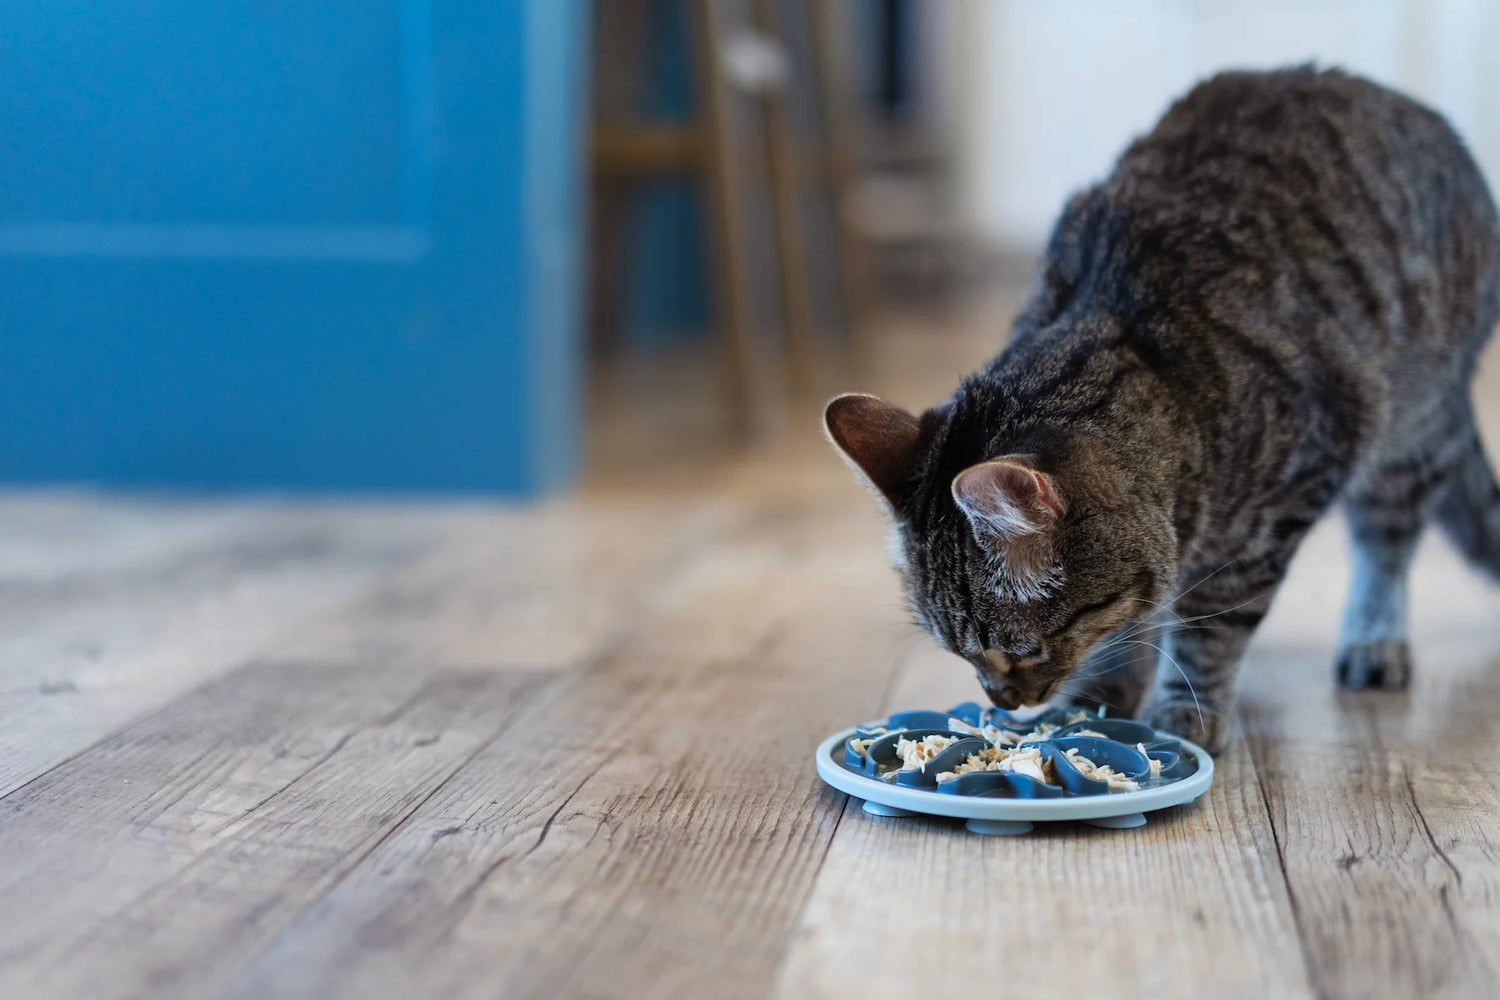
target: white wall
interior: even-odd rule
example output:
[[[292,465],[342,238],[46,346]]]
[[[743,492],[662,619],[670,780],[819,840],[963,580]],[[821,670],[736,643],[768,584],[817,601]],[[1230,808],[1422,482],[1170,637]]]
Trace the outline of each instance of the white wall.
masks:
[[[1149,127],[1171,101],[1204,76],[1229,67],[1268,67],[1308,61],[1342,66],[1404,90],[1442,110],[1468,140],[1498,189],[1500,180],[1500,3],[1490,0],[1048,0],[930,0],[952,24],[957,40],[953,70],[959,102],[955,133],[961,213],[969,236],[988,245],[1030,249],[1043,242],[1067,194],[1104,174],[1128,140]]]

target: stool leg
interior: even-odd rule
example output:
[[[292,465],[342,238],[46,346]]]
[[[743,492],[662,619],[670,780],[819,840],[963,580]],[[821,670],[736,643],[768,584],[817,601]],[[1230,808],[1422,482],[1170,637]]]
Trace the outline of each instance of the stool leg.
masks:
[[[621,183],[613,179],[596,177],[592,187],[591,284],[589,332],[593,348],[605,354],[619,346],[621,329],[623,268],[626,246],[627,199]]]
[[[734,433],[743,440],[749,438],[757,423],[757,353],[749,310],[749,299],[743,250],[745,235],[734,194],[741,187],[731,147],[728,118],[728,89],[718,61],[724,34],[721,11],[716,0],[696,0],[687,4],[692,22],[696,92],[704,141],[703,182],[707,205],[705,216],[714,250],[717,314],[727,336],[725,381]]]
[[[765,135],[782,295],[785,348],[790,370],[789,381],[794,392],[805,394],[813,389],[815,347],[803,229],[800,208],[800,153],[788,109],[792,87],[791,79],[780,89],[765,97]],[[781,42],[789,60],[791,55],[780,16],[780,0],[755,0],[756,21],[764,33]]]
[[[818,101],[819,143],[833,205],[846,333],[853,361],[857,371],[868,362],[871,310],[869,294],[868,269],[863,247],[849,217],[855,177],[851,116],[856,112],[847,92],[849,66],[843,38],[848,19],[839,13],[845,5],[826,1],[798,5],[809,17]]]
[[[618,346],[621,331],[632,198],[638,189],[635,179],[613,171],[613,165],[601,161],[597,142],[591,142],[590,263],[591,283],[589,330],[593,347],[605,352]],[[594,49],[591,109],[594,139],[598,137],[601,127],[639,118],[646,39],[651,0],[611,0],[594,4],[592,33]]]

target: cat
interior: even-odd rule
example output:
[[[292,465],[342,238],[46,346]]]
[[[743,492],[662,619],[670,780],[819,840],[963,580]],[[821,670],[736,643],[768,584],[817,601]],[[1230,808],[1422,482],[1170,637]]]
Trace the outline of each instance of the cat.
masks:
[[[868,394],[835,397],[824,411],[825,433],[884,502],[894,526],[893,550],[917,623],[973,665],[990,700],[1004,708],[1047,702],[1071,676],[1086,680],[1074,700],[1104,702],[1219,752],[1227,743],[1236,667],[1303,537],[1336,501],[1348,516],[1355,568],[1335,669],[1347,688],[1404,689],[1410,677],[1405,578],[1423,523],[1434,520],[1478,567],[1500,577],[1500,494],[1477,434],[1467,390],[1500,307],[1500,227],[1488,188],[1462,141],[1440,115],[1406,97],[1343,71],[1301,67],[1270,72],[1226,72],[1197,85],[1122,154],[1109,177],[1066,203],[1003,352],[920,417]],[[1151,682],[1134,667],[1138,630],[1156,627]]]

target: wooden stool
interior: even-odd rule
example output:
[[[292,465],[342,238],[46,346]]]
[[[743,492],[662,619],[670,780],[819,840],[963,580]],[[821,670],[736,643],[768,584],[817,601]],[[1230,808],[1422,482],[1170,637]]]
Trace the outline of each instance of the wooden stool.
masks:
[[[814,136],[798,137],[788,107],[797,80],[781,22],[779,0],[753,0],[753,23],[730,25],[721,0],[688,0],[695,112],[688,121],[652,122],[640,120],[640,80],[652,0],[604,0],[596,5],[596,113],[591,146],[595,214],[593,326],[606,330],[618,313],[624,201],[641,178],[674,174],[692,179],[702,198],[710,250],[717,321],[724,333],[724,384],[734,431],[743,440],[777,419],[770,411],[776,380],[766,371],[764,338],[758,335],[752,310],[752,263],[742,195],[752,183],[765,183],[772,198],[776,277],[782,304],[784,377],[796,389],[811,389],[816,361],[816,337],[810,299],[810,269],[798,201],[810,179],[826,183],[832,202],[847,345],[858,346],[869,315],[860,252],[846,216],[854,169],[848,123],[852,110],[844,84],[846,64],[838,41],[844,30],[831,3],[797,4],[813,42],[808,78],[820,123]],[[746,98],[755,101],[764,124],[762,143],[749,145],[735,130],[733,101]]]

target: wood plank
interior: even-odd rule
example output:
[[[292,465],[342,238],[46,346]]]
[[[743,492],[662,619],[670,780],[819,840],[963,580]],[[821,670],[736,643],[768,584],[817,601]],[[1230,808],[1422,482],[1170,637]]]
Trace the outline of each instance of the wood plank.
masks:
[[[253,652],[318,615],[339,607],[363,593],[376,579],[430,545],[449,527],[451,517],[437,510],[263,504],[241,514],[206,515],[207,526],[192,526],[191,507],[182,516],[191,525],[179,536],[168,530],[142,532],[154,539],[141,543],[127,539],[155,517],[136,518],[126,513],[92,535],[107,555],[95,569],[81,564],[76,551],[60,546],[57,561],[5,586],[0,608],[0,796],[9,792],[131,720],[243,662]]]
[[[307,861],[328,865],[368,829],[357,824],[361,804],[402,792],[403,741],[347,746],[350,712],[363,718],[436,669],[479,664],[479,675],[530,677],[525,661],[555,671],[590,655],[626,623],[657,575],[670,570],[725,521],[721,507],[711,502],[678,509],[659,500],[647,506],[615,493],[599,506],[570,504],[466,516],[454,539],[391,578],[363,601],[280,644],[281,660],[308,677],[286,686],[297,707],[284,721],[286,707],[231,686],[214,684],[121,738],[107,742],[12,796],[33,826],[0,820],[0,847],[21,841],[13,856],[32,860],[0,872],[0,889],[10,898],[41,896],[50,882],[62,888],[18,939],[0,944],[0,959],[34,953],[35,959],[0,970],[0,982],[42,983],[59,995],[115,995],[101,984],[123,962],[120,995],[141,984],[191,995],[222,978],[288,916],[311,902],[342,874],[326,867],[306,868]],[[147,745],[159,756],[134,768],[145,773],[169,773],[176,784],[154,796],[195,805],[187,817],[164,820],[172,836],[128,837],[138,851],[115,851],[121,828],[141,826],[137,818],[90,813],[80,837],[51,840],[36,831],[73,828],[93,795],[94,770],[119,774],[114,757]],[[318,765],[334,779],[292,779],[279,786],[259,773],[287,756],[287,744],[298,747],[287,767],[338,750],[335,762]],[[455,691],[443,711],[463,710],[494,721],[496,695],[481,688],[515,682],[494,680]],[[237,711],[248,711],[254,724],[226,756],[213,733],[234,726]],[[142,571],[146,583],[198,578],[177,564],[173,572]],[[72,948],[67,974],[47,971],[67,948]],[[256,800],[254,822],[235,813],[247,796]],[[253,860],[263,880],[246,887],[245,865]],[[192,967],[197,951],[217,955],[208,968]],[[216,820],[205,835],[203,812]],[[91,579],[94,589],[107,593],[113,588]],[[368,674],[373,691],[356,686]]]
[[[349,614],[327,617],[278,646],[277,653],[303,661],[333,663],[422,661],[460,668],[564,669],[585,662],[627,627],[656,581],[723,528],[732,516],[730,503],[674,501],[669,497],[618,490],[523,510],[494,512],[466,526],[411,567],[391,577]]]
[[[1272,834],[1250,757],[1238,746],[1219,761],[1214,787],[1200,802],[1153,815],[1146,827],[1132,831],[1100,831],[1078,824],[1043,825],[1026,837],[994,838],[971,835],[955,819],[872,819],[854,801],[847,808],[791,945],[775,995],[782,997],[960,995],[982,982],[1003,983],[1006,994],[1040,995],[1066,981],[1068,992],[1091,997],[1201,997],[1210,983],[1213,997],[1311,996]],[[976,695],[968,666],[925,644],[911,657],[885,711],[917,707],[943,708]]]
[[[160,564],[191,548],[207,544],[262,515],[265,504],[245,501],[198,502],[158,498],[105,495],[80,491],[0,490],[0,594],[6,594],[21,586],[87,575],[112,574]]]
[[[874,710],[900,644],[894,580],[872,538],[879,528],[873,515],[850,487],[836,508],[764,502],[659,588],[634,629],[548,707],[528,717],[481,753],[235,981],[231,997],[687,995],[707,989],[719,997],[762,996],[840,814],[841,800],[824,792],[809,765],[819,735]]]
[[[205,996],[218,991],[230,975],[379,842],[497,732],[511,723],[543,688],[535,674],[446,672],[428,679],[419,669],[310,667],[299,663],[256,663],[194,692],[0,802],[0,890],[14,919],[0,922],[0,995],[55,997]]]
[[[1328,524],[1310,540],[1247,666],[1242,702],[1248,740],[1263,780],[1315,986],[1321,995],[1344,997],[1491,997],[1500,975],[1500,839],[1492,821],[1500,813],[1495,706],[1500,694],[1500,597],[1462,566],[1456,554],[1434,539],[1419,554],[1412,583],[1417,671],[1409,694],[1337,691],[1332,678],[1333,644],[1346,564],[1339,525]]]

